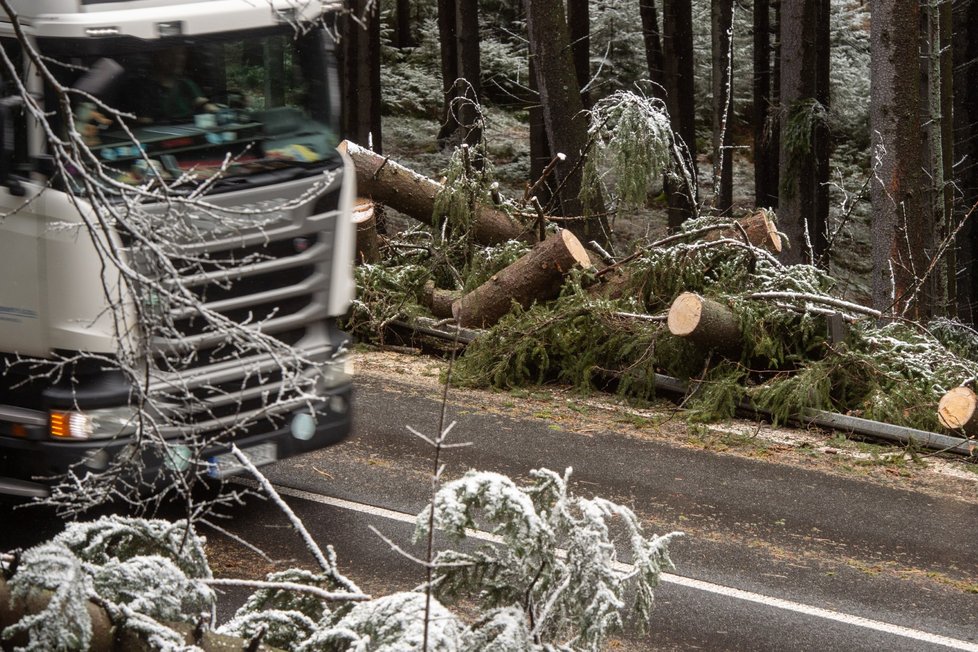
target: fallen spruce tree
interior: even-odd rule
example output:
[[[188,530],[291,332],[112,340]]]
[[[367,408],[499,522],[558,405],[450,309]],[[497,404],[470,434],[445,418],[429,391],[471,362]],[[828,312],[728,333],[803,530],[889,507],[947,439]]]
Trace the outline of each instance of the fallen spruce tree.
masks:
[[[349,144],[366,163],[357,165],[358,180],[372,198],[416,218],[419,228],[386,237],[383,262],[359,268],[360,298],[347,326],[364,338],[384,343],[389,326],[427,317],[426,332],[441,319],[489,330],[466,347],[453,375],[455,382],[473,386],[515,387],[532,383],[563,382],[587,391],[598,388],[645,400],[656,396],[656,372],[684,380],[691,389],[684,403],[692,419],[727,419],[747,400],[780,423],[814,409],[932,431],[970,431],[978,400],[960,409],[968,418],[948,417],[950,408],[937,406],[945,393],[978,378],[978,332],[949,319],[920,324],[890,317],[835,295],[836,281],[813,266],[784,266],[777,260],[783,244],[771,214],[760,209],[736,221],[708,217],[688,220],[679,232],[653,242],[632,243],[632,253],[617,257],[586,242],[590,264],[579,255],[573,263],[532,265],[533,251],[559,239],[568,217],[547,215],[531,199],[533,183],[519,202],[502,199],[492,180],[491,164],[474,173],[465,152],[457,151],[441,184]],[[650,181],[663,173],[682,176],[669,166],[667,149],[675,150],[661,113],[644,101],[629,96],[592,117],[595,156],[584,163],[590,180],[616,179],[619,212],[639,204]],[[486,210],[503,214],[513,227],[511,240],[486,238],[481,222]],[[390,189],[402,187],[426,187],[424,204]],[[399,177],[389,188],[377,188],[388,167]],[[613,173],[603,176],[595,163],[604,152]],[[666,148],[649,158],[647,144],[658,137]],[[469,311],[490,295],[485,312]],[[610,124],[619,128],[611,137],[602,131]]]
[[[943,431],[937,405],[944,393],[978,376],[978,362],[967,354],[978,342],[978,337],[965,325],[943,320],[926,325],[882,319],[877,312],[833,296],[834,279],[812,266],[781,266],[769,246],[758,246],[730,221],[703,219],[688,223],[682,232],[648,245],[614,266],[596,270],[582,263],[566,270],[556,299],[551,291],[534,296],[511,291],[507,311],[497,320],[468,319],[462,325],[492,325],[486,333],[467,347],[454,372],[455,383],[506,388],[549,382],[571,383],[585,392],[598,388],[645,400],[656,396],[655,372],[691,381],[692,392],[684,403],[692,419],[713,420],[730,417],[746,398],[782,423],[808,409],[826,410],[926,430]],[[429,315],[423,295],[449,291],[452,306],[462,306],[478,287],[511,274],[530,249],[525,244],[511,242],[479,249],[451,275],[434,263],[433,252],[413,251],[359,272],[364,300],[350,322],[361,335],[383,339],[378,323]],[[830,325],[841,321],[846,326],[841,337]]]

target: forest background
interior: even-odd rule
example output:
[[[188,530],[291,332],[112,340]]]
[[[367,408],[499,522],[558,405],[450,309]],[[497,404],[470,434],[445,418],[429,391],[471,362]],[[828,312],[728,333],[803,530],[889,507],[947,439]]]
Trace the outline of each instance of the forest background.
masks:
[[[814,408],[937,431],[939,397],[976,377],[975,285],[976,123],[976,3],[968,0],[921,2],[671,0],[430,2],[394,0],[356,5],[361,17],[340,24],[346,136],[377,154],[372,173],[360,178],[362,195],[383,203],[407,189],[392,182],[385,200],[376,193],[392,159],[445,184],[435,204],[422,236],[410,220],[381,235],[380,256],[359,270],[360,299],[348,326],[362,338],[384,341],[391,325],[427,312],[439,292],[461,325],[493,325],[492,336],[467,349],[456,382],[503,388],[555,380],[644,399],[655,395],[654,371],[694,382],[694,411],[710,419],[729,417],[745,397],[782,420]],[[526,246],[482,242],[477,252],[467,228],[480,205],[494,205],[527,230],[568,230],[590,249],[597,276],[565,284],[558,302],[521,287],[520,309],[498,323],[481,316],[488,289],[473,291],[528,251]],[[697,343],[677,344],[661,326],[683,292],[706,294],[728,308],[729,342],[713,324]],[[725,251],[695,239],[713,223],[760,214],[775,221],[779,237],[772,254],[744,251],[728,237]]]

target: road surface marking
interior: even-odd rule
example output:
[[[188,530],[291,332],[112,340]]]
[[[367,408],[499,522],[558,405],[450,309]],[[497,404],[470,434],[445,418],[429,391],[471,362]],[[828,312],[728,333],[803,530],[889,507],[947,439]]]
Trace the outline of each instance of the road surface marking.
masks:
[[[668,573],[662,573],[660,578],[662,582],[801,614],[910,639],[970,652],[978,652],[978,644],[875,620],[774,597]],[[276,490],[281,494],[364,514],[411,524],[416,523],[416,515],[397,511],[283,486],[275,485]],[[502,542],[501,537],[479,530],[467,530],[467,534],[472,538],[495,543]],[[615,569],[625,573],[634,569],[630,564],[616,562]],[[255,486],[252,480],[236,479],[239,483]]]

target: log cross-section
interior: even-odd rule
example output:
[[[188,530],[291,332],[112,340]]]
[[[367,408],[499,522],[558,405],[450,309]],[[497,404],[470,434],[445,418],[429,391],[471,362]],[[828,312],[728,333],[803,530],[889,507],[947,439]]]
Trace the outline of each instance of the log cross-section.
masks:
[[[358,195],[386,205],[426,224],[432,225],[435,199],[445,188],[441,183],[419,174],[383,156],[349,141],[343,141],[336,148],[351,160],[355,169]],[[528,230],[497,208],[483,204],[477,204],[471,230],[474,241],[484,245],[494,245],[513,239],[533,240],[532,229]]]
[[[949,429],[962,431],[969,436],[978,435],[978,396],[970,387],[960,386],[949,390],[940,400],[938,406],[938,416],[941,423]]]
[[[565,275],[575,267],[588,268],[591,263],[587,252],[578,239],[570,231],[561,230],[535,245],[529,252],[460,299],[452,304],[453,315],[462,327],[485,327],[494,324],[509,311],[514,301],[527,308],[531,303],[555,298],[559,294]]]
[[[677,297],[670,307],[667,318],[667,325],[671,334],[688,339],[703,347],[715,349],[728,354],[742,350],[742,334],[738,318],[729,308],[716,301],[691,292],[685,292]]]

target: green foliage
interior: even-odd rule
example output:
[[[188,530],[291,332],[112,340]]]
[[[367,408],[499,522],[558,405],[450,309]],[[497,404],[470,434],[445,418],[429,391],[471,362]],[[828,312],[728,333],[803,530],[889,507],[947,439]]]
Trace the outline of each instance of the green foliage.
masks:
[[[383,340],[384,330],[391,321],[423,313],[423,309],[418,305],[419,297],[424,285],[431,276],[431,271],[426,267],[416,264],[409,263],[397,266],[373,265],[363,265],[356,268],[356,278],[358,294],[352,305],[350,313],[343,326],[353,333],[364,338]]]
[[[582,200],[588,204],[589,195],[602,185],[602,178],[610,178],[619,208],[634,208],[644,206],[650,184],[657,182],[670,166],[673,137],[670,121],[663,102],[656,98],[647,98],[628,91],[619,91],[596,102],[590,113],[589,137],[594,141],[592,153],[585,161],[585,181],[582,185]]]
[[[800,162],[812,158],[812,145],[815,132],[828,124],[828,109],[814,98],[804,98],[787,107],[782,116],[781,135],[781,164],[780,187],[782,195],[790,198],[792,191],[793,181],[798,178]]]

